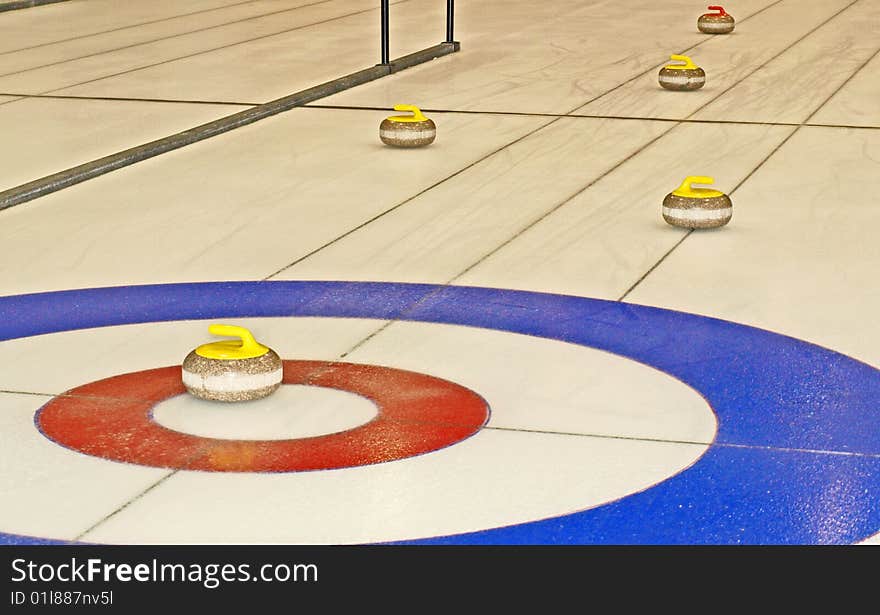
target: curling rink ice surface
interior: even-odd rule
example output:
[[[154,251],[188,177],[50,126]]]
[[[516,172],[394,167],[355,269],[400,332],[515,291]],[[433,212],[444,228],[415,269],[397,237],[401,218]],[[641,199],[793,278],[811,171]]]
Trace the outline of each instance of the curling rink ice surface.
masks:
[[[868,544],[880,542],[880,240],[880,0],[732,0],[722,5],[738,20],[732,35],[704,35],[695,28],[705,2],[457,0],[454,29],[461,51],[0,211],[0,543],[227,544],[499,543],[580,544]],[[154,1],[72,0],[0,14],[0,192],[373,66],[379,60],[378,0]],[[186,394],[179,382],[179,365],[190,350],[210,340],[212,323],[244,325],[285,360],[285,384],[269,398],[237,404],[211,403]],[[664,223],[660,203],[686,176],[709,176],[733,200],[733,219],[720,229],[687,231]],[[401,56],[444,40],[445,1],[397,0],[391,5],[391,56]],[[417,104],[437,125],[437,141],[422,149],[395,149],[379,142],[378,126],[397,104]],[[705,87],[688,93],[660,89],[656,74],[673,53],[687,55],[708,74]]]

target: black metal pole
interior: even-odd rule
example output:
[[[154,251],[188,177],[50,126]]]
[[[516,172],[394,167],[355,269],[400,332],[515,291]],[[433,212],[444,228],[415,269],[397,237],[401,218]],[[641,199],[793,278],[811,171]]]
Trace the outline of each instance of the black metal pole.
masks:
[[[389,0],[381,0],[381,6],[380,10],[381,16],[381,64],[386,65],[390,64],[389,42]]]
[[[447,12],[446,35],[446,42],[450,43],[454,42],[454,0],[447,0]]]

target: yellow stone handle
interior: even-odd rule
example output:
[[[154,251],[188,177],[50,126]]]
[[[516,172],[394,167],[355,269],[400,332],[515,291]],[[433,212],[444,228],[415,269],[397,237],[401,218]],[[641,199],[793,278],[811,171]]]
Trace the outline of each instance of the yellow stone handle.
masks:
[[[213,335],[237,338],[239,340],[223,340],[204,344],[195,349],[195,353],[206,358],[221,360],[234,360],[258,357],[268,353],[270,349],[257,342],[249,330],[239,326],[220,324],[211,324],[208,331]]]
[[[427,120],[427,117],[423,115],[420,109],[416,105],[401,104],[393,106],[395,111],[409,111],[414,115],[408,116],[392,116],[388,118],[390,121],[405,122],[422,122]]]
[[[713,184],[715,178],[703,176],[687,176],[681,184],[672,194],[680,196],[694,198],[705,198],[721,196],[723,193],[715,190],[703,188],[693,188],[691,184]]]
[[[248,354],[263,350],[263,346],[257,342],[251,332],[247,329],[243,327],[233,325],[217,324],[213,324],[209,326],[209,332],[213,335],[228,337],[238,337],[241,341],[241,352]]]
[[[668,65],[667,68],[678,69],[694,69],[698,68],[693,62],[690,57],[682,55],[671,55],[670,58],[672,60],[685,63],[682,65]]]
[[[678,190],[683,191],[691,191],[691,185],[695,183],[700,184],[714,184],[714,178],[710,177],[700,176],[689,176],[682,182],[678,189]]]

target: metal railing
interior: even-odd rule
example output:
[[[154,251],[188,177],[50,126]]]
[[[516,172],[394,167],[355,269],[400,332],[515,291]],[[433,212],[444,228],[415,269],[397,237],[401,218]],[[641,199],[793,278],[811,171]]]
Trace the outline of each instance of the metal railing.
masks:
[[[381,33],[380,52],[381,60],[380,65],[391,65],[390,54],[390,36],[389,32],[390,12],[390,0],[381,0],[380,11],[380,29]],[[447,0],[446,17],[446,37],[444,43],[440,44],[452,45],[457,52],[459,45],[454,39],[454,8],[455,0]]]

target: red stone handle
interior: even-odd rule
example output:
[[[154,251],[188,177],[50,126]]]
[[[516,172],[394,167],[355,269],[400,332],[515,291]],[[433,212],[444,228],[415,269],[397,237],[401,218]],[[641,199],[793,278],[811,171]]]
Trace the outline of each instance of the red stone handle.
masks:
[[[727,15],[727,14],[722,6],[712,5],[707,7],[709,10],[718,11],[717,15],[722,16]]]

